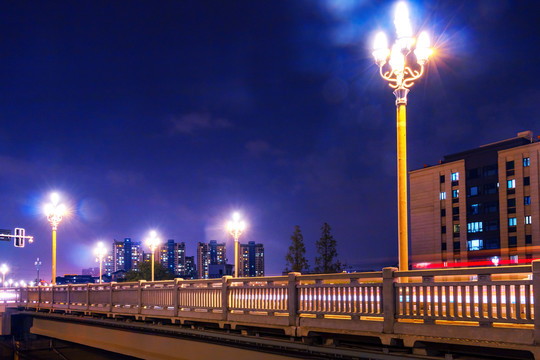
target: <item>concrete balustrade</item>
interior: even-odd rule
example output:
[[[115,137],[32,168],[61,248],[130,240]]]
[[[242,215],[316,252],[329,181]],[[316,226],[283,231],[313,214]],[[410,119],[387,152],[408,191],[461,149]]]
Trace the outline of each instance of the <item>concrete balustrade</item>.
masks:
[[[285,276],[250,278],[236,278],[228,277],[206,280],[189,280],[177,279],[169,281],[90,284],[29,287],[5,290],[13,298],[0,300],[21,308],[62,312],[100,313],[112,317],[119,315],[140,318],[153,317],[168,318],[175,322],[195,321],[214,322],[232,327],[245,325],[283,329],[285,333],[295,336],[306,336],[312,332],[323,332],[368,335],[378,334],[382,342],[390,344],[398,335],[402,340],[409,336],[443,336],[456,339],[464,338],[534,346],[540,342],[540,318],[534,315],[540,312],[540,301],[535,304],[535,297],[540,298],[540,261],[534,261],[532,265],[502,267],[399,271],[395,268],[385,268],[381,272],[310,275],[291,273]]]

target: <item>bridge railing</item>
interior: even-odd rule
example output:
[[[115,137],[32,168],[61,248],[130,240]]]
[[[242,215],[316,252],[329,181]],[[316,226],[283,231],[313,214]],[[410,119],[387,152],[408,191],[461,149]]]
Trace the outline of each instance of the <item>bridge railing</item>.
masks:
[[[23,307],[64,311],[99,312],[140,316],[160,316],[181,319],[191,319],[245,322],[279,326],[296,326],[306,323],[321,327],[331,323],[334,328],[345,327],[360,328],[354,324],[378,323],[382,332],[394,333],[396,324],[402,322],[432,324],[443,324],[457,321],[484,326],[523,325],[531,326],[540,341],[540,317],[534,317],[540,310],[540,302],[534,303],[535,295],[540,297],[540,261],[534,261],[532,265],[500,267],[433,270],[398,271],[394,268],[385,268],[382,272],[305,275],[291,273],[286,276],[247,278],[224,277],[220,279],[160,281],[46,286],[19,288],[11,292],[18,305]]]

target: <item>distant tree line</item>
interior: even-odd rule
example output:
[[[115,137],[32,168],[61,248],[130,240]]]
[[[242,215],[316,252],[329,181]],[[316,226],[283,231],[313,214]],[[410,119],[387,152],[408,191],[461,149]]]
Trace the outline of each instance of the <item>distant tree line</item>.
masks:
[[[315,264],[314,273],[332,273],[341,272],[343,267],[341,263],[338,259],[337,247],[337,243],[332,234],[329,224],[325,222],[321,228],[321,235],[320,239],[316,241],[317,255],[315,258]],[[285,273],[292,271],[301,273],[310,271],[308,261],[305,255],[306,251],[304,239],[299,226],[297,224],[291,237],[291,244],[285,257],[286,263]]]

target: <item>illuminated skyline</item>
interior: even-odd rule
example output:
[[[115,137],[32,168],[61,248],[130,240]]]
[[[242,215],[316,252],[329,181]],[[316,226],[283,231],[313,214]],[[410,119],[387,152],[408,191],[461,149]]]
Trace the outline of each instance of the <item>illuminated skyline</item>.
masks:
[[[198,241],[226,241],[229,250],[235,246],[224,226],[233,211],[239,211],[249,225],[240,242],[256,241],[265,244],[266,275],[279,274],[285,266],[285,254],[295,225],[301,226],[311,266],[323,222],[328,222],[337,241],[340,260],[348,264],[397,264],[397,232],[394,97],[378,76],[371,54],[374,35],[379,29],[393,35],[392,2],[322,1],[239,1],[234,3],[209,1],[112,3],[108,1],[36,3],[13,2],[0,4],[0,120],[0,202],[3,206],[0,228],[24,227],[36,240],[21,250],[3,242],[0,263],[9,264],[13,278],[34,278],[36,257],[42,261],[41,276],[50,276],[51,257],[50,227],[40,209],[51,191],[58,191],[73,212],[58,228],[58,274],[81,272],[81,268],[98,266],[91,251],[97,242],[129,237],[141,242],[149,230],[156,229],[163,238],[186,242],[187,256],[194,256]],[[532,74],[538,62],[536,15],[540,6],[535,2],[462,1],[444,2],[410,1],[411,19],[428,19],[413,25],[415,31],[428,30],[437,49],[424,77],[413,87],[408,107],[408,156],[409,170],[436,163],[445,155],[511,137],[524,129],[540,134],[535,106],[540,95]]]

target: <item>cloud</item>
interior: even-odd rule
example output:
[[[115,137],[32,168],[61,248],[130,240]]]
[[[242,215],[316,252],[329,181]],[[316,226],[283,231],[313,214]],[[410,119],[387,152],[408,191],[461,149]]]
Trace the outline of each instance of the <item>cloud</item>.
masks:
[[[203,113],[193,112],[191,113],[182,115],[179,117],[175,117],[171,118],[172,128],[173,133],[180,133],[190,135],[199,130],[212,130],[233,127],[232,123],[226,119],[213,117],[208,113]]]

